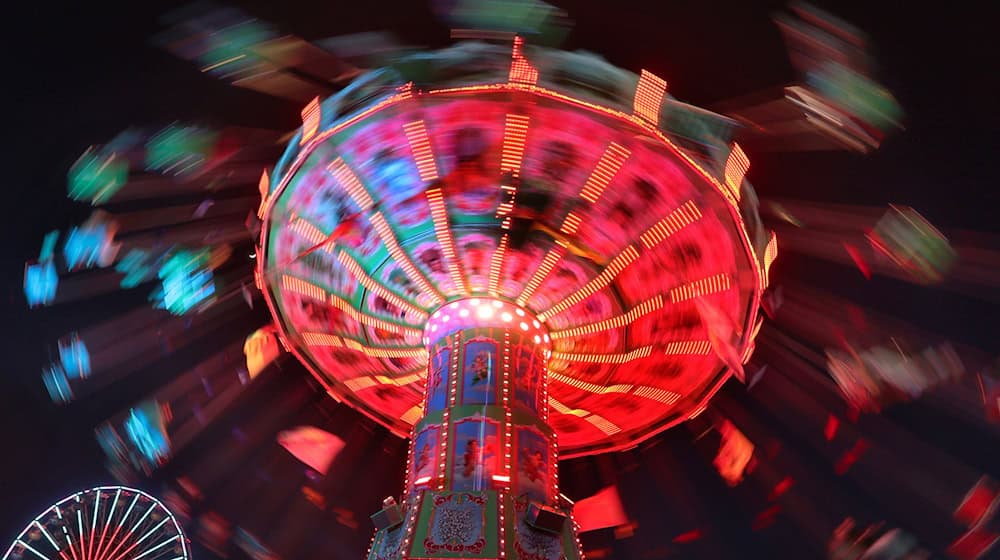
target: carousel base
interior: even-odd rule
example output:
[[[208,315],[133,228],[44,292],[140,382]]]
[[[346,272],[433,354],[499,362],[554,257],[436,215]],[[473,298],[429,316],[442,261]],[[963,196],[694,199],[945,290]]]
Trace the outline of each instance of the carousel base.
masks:
[[[514,497],[499,491],[461,492],[441,492],[426,490],[416,494],[405,506],[403,523],[377,531],[367,558],[371,560],[413,560],[439,558],[469,558],[527,560],[582,560],[573,522],[562,523],[561,531],[553,532],[532,525],[530,513],[532,503],[525,497]],[[549,517],[563,516],[569,522],[570,511],[547,507]]]

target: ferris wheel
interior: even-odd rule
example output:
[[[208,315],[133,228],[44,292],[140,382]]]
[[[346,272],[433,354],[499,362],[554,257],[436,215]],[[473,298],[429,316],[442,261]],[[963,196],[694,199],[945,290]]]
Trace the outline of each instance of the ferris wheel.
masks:
[[[106,486],[79,492],[65,498],[48,508],[29,523],[9,547],[1,560],[190,560],[188,544],[175,517],[159,500],[142,491],[126,487]]]

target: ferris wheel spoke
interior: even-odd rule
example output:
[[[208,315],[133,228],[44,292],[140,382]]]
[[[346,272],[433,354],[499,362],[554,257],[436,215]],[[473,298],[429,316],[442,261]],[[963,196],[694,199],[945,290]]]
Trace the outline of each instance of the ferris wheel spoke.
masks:
[[[106,541],[105,540],[108,528],[113,521],[113,516],[117,506],[121,493],[120,487],[116,492],[107,514],[107,519],[103,526],[102,532],[94,558],[98,560],[101,556],[102,549],[105,548]]]
[[[18,540],[17,543],[25,548],[25,549],[30,551],[40,558],[44,560],[52,560],[52,559],[44,555],[24,541]]]
[[[77,521],[78,535],[80,551],[80,555],[83,560],[89,560],[87,556],[85,546],[86,542],[81,509],[77,509],[76,513],[77,515]]]
[[[128,542],[129,537],[133,535],[135,531],[145,520],[156,507],[155,501],[152,505],[127,532],[124,536],[122,540],[115,549],[105,556],[108,558],[113,558],[118,551],[124,544]],[[139,544],[137,542],[121,554],[125,554]],[[135,498],[138,499],[138,493]]]
[[[153,534],[168,521],[170,520],[170,516],[163,519],[147,532],[128,548],[120,554],[109,560],[124,560],[125,556]],[[154,503],[154,509],[157,504]],[[150,511],[152,511],[152,507]]]
[[[75,550],[73,547],[73,542],[70,531],[68,530],[66,525],[67,521],[63,517],[60,508],[56,507],[55,510],[58,519],[60,520],[60,524],[67,543],[67,547],[70,551],[73,560],[78,560]]]
[[[179,535],[175,535],[168,539],[138,555],[130,560],[138,560],[143,557],[165,546],[178,539]]]
[[[135,493],[132,501],[124,514],[120,519],[109,540],[105,552],[109,551],[125,522],[133,510],[139,497],[139,493]],[[127,536],[130,533],[126,533]]]
[[[59,546],[41,523],[36,520],[34,523],[52,546],[58,553],[60,549]]]
[[[91,524],[90,537],[88,545],[88,550],[87,559],[90,560],[93,556],[93,549],[96,533],[96,527],[99,516],[101,494],[100,490],[97,490],[94,505],[94,512]]]

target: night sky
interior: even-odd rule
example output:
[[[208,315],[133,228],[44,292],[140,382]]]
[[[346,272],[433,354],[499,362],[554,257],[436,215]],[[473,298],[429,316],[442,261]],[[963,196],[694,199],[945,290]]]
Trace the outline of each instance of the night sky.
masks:
[[[57,409],[47,397],[39,375],[59,336],[140,303],[146,294],[129,294],[28,312],[21,287],[24,262],[36,256],[44,233],[83,220],[90,208],[66,199],[66,170],[88,145],[104,142],[131,124],[153,125],[188,119],[282,130],[297,127],[299,107],[257,93],[230,87],[198,72],[195,67],[149,45],[148,38],[162,28],[156,17],[178,4],[152,1],[111,4],[75,2],[21,2],[6,9],[4,88],[7,97],[3,146],[7,206],[2,224],[4,367],[0,373],[0,437],[5,449],[0,469],[0,546],[5,547],[30,518],[56,500],[76,490],[112,481],[93,437],[93,426],[135,400],[139,387],[110,390],[89,402]],[[997,37],[993,18],[969,2],[940,3],[936,6],[890,2],[849,1],[824,6],[869,33],[881,78],[906,110],[906,130],[889,139],[881,150],[868,157],[847,153],[753,154],[749,177],[762,198],[779,197],[876,206],[890,202],[911,205],[942,229],[982,231],[986,243],[998,248],[996,208],[1000,203],[995,171],[1000,129]],[[786,83],[794,78],[779,32],[769,18],[784,2],[593,0],[585,2],[554,2],[568,10],[576,24],[564,48],[597,51],[614,64],[636,71],[644,67],[665,78],[677,99],[703,106]],[[882,279],[866,282],[855,272],[799,257],[779,262],[774,273],[783,282],[818,283],[865,306],[902,317],[916,325],[995,354],[998,349],[996,307],[961,296]],[[311,40],[358,31],[391,30],[411,45],[448,45],[448,28],[435,21],[424,0],[387,2],[237,2],[233,4],[287,31]],[[711,467],[686,466],[697,480],[712,478]],[[708,481],[704,500],[715,500],[719,483]],[[660,439],[671,444],[680,436],[668,435]]]

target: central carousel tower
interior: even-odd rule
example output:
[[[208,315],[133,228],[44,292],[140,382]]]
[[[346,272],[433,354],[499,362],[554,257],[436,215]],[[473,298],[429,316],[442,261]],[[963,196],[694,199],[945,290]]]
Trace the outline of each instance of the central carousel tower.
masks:
[[[281,341],[335,397],[411,441],[404,490],[373,517],[377,528],[368,559],[443,558],[580,559],[571,502],[559,494],[557,459],[628,448],[701,412],[712,395],[733,374],[741,379],[760,323],[759,303],[776,250],[775,238],[760,226],[753,190],[744,179],[750,161],[728,138],[735,122],[670,98],[665,81],[650,73],[631,74],[588,54],[527,47],[516,37],[512,44],[469,42],[439,51],[417,54],[365,74],[332,98],[312,101],[302,112],[303,124],[276,167],[261,178],[261,232],[256,280],[274,316]]]

